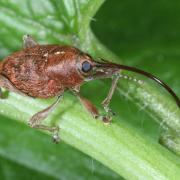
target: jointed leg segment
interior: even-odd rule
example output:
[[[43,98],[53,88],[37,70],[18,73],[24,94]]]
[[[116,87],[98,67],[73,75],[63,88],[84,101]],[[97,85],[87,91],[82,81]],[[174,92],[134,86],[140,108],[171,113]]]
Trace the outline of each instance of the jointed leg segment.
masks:
[[[51,112],[55,109],[59,102],[62,96],[59,96],[55,102],[52,105],[45,109],[37,113],[30,119],[28,123],[31,127],[39,129],[47,130],[48,131],[53,132],[53,140],[56,142],[58,142],[59,138],[58,135],[59,127],[50,127],[40,124],[50,113]],[[0,75],[0,88],[1,87],[3,87],[9,90],[22,95],[27,96],[27,95],[23,93],[14,86],[7,78],[2,75]],[[0,89],[0,95],[1,99],[3,97],[2,93],[1,88]]]
[[[94,118],[100,117],[99,116],[99,114],[97,108],[87,99],[81,96],[79,90],[75,89],[77,90],[73,90],[73,92],[78,98],[81,103]]]
[[[108,94],[106,98],[103,100],[102,105],[107,113],[109,113],[113,115],[115,114],[109,107],[109,105],[113,95],[118,83],[120,77],[117,73],[117,76],[116,74],[114,78],[113,76],[112,83],[112,84]]]
[[[81,103],[87,110],[95,119],[99,119],[100,118],[105,124],[109,124],[111,120],[111,116],[107,115],[103,116],[104,115],[99,115],[98,109],[94,106],[96,105],[91,104],[93,103],[91,102],[87,99],[81,96],[79,90],[75,89],[77,90],[73,90],[74,94],[76,95]]]
[[[57,100],[50,106],[43,110],[39,112],[32,116],[32,117],[29,121],[28,123],[31,127],[39,129],[46,130],[52,132],[53,132],[53,138],[54,142],[58,142],[59,140],[58,131],[59,133],[59,127],[51,127],[43,125],[41,123],[57,106],[59,102],[60,101],[62,96],[58,96]]]
[[[74,89],[73,90],[74,94],[77,96],[81,103],[87,110],[87,111],[91,113],[93,117],[97,119],[97,118],[101,118],[103,121],[103,122],[107,124],[110,123],[111,119],[112,119],[112,115],[115,115],[114,111],[113,113],[112,111],[109,107],[109,105],[115,90],[117,86],[118,81],[120,77],[118,74],[114,76],[112,80],[112,84],[108,94],[104,101],[102,102],[102,106],[103,106],[107,114],[106,116],[99,115],[97,108],[87,99],[81,96],[80,93],[80,87],[78,87]]]

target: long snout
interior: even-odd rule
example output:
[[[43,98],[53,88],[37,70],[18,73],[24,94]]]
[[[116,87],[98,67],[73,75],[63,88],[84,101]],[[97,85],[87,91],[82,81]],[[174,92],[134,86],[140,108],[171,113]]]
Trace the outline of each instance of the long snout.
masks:
[[[95,62],[95,64],[93,70],[93,79],[109,78],[113,76],[113,75],[118,73],[120,72],[120,68],[115,64],[111,63],[107,63],[101,62],[103,63],[99,62]]]

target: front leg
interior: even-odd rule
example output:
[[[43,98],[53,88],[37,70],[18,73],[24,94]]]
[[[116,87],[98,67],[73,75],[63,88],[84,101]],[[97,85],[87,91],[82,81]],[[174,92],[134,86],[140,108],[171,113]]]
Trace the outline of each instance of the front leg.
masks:
[[[111,109],[109,106],[111,100],[113,95],[118,83],[119,78],[120,78],[119,74],[115,75],[114,74],[114,78],[113,76],[111,87],[107,96],[104,100],[103,99],[102,105],[107,113],[112,115],[116,115],[115,114]]]
[[[50,106],[43,110],[39,112],[32,116],[28,123],[32,128],[35,128],[49,131],[53,133],[53,141],[57,143],[59,142],[59,135],[58,137],[59,127],[57,126],[51,127],[43,125],[41,123],[57,106],[59,102],[61,99],[62,95],[60,96],[58,96],[57,100]]]
[[[93,118],[97,119],[101,119],[102,120],[104,124],[109,124],[111,120],[111,116],[108,115],[104,116],[99,114],[98,110],[94,104],[92,102],[85,98],[80,95],[80,88],[78,88],[80,87],[76,88],[72,90],[75,95],[76,96],[77,96],[82,105],[86,108],[86,109],[93,117]]]

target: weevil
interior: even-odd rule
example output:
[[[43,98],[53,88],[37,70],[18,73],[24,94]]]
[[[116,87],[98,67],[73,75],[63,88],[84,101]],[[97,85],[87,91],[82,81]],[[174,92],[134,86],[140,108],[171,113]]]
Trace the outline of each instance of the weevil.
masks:
[[[110,102],[117,85],[119,79],[123,77],[128,78],[128,76],[123,76],[119,71],[124,70],[135,72],[145,76],[155,81],[161,85],[173,96],[173,97],[180,108],[180,100],[170,87],[158,78],[151,74],[137,68],[103,61],[94,60],[90,55],[74,47],[69,46],[51,45],[40,45],[29,35],[23,35],[23,50],[14,53],[3,60],[0,64],[0,86],[10,91],[23,95],[38,98],[49,98],[56,97],[56,101],[48,107],[32,116],[28,122],[31,127],[49,131],[53,133],[53,138],[55,142],[59,141],[58,130],[59,132],[59,127],[51,127],[43,125],[42,122],[56,107],[60,101],[64,92],[69,90],[77,96],[81,103],[94,118],[101,118],[104,123],[109,123],[111,120],[114,113],[109,107]],[[112,84],[108,94],[102,104],[107,115],[103,116],[100,115],[96,107],[87,99],[80,95],[80,87],[87,81],[95,80],[101,78],[112,78]],[[0,88],[0,96],[3,97],[2,92]],[[134,81],[138,81],[135,78]]]

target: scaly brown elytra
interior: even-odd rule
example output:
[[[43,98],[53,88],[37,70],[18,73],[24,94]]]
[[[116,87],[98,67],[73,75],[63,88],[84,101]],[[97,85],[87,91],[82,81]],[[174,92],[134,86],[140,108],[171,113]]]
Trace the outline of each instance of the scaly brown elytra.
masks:
[[[55,109],[61,99],[62,95],[66,90],[70,90],[77,96],[81,103],[94,118],[100,118],[105,123],[109,123],[114,115],[113,111],[108,107],[117,85],[119,78],[126,78],[131,79],[141,84],[141,81],[131,77],[120,74],[120,70],[127,70],[141,74],[155,81],[161,85],[173,96],[173,97],[180,108],[180,100],[170,87],[156,77],[149,73],[134,67],[111,63],[104,61],[100,62],[93,60],[91,56],[74,47],[69,46],[51,45],[39,45],[30,35],[25,35],[23,38],[23,45],[24,49],[5,58],[0,64],[0,86],[9,90],[23,95],[40,98],[44,98],[57,97],[56,101],[48,107],[32,116],[28,123],[31,127],[49,131],[53,133],[53,140],[58,143],[59,139],[58,132],[60,127],[51,127],[42,125],[42,121]],[[87,81],[94,80],[101,78],[112,78],[112,84],[108,94],[102,104],[107,114],[106,116],[99,115],[97,108],[87,99],[80,95],[80,88],[83,83]],[[2,92],[0,88],[0,96],[3,97]]]

